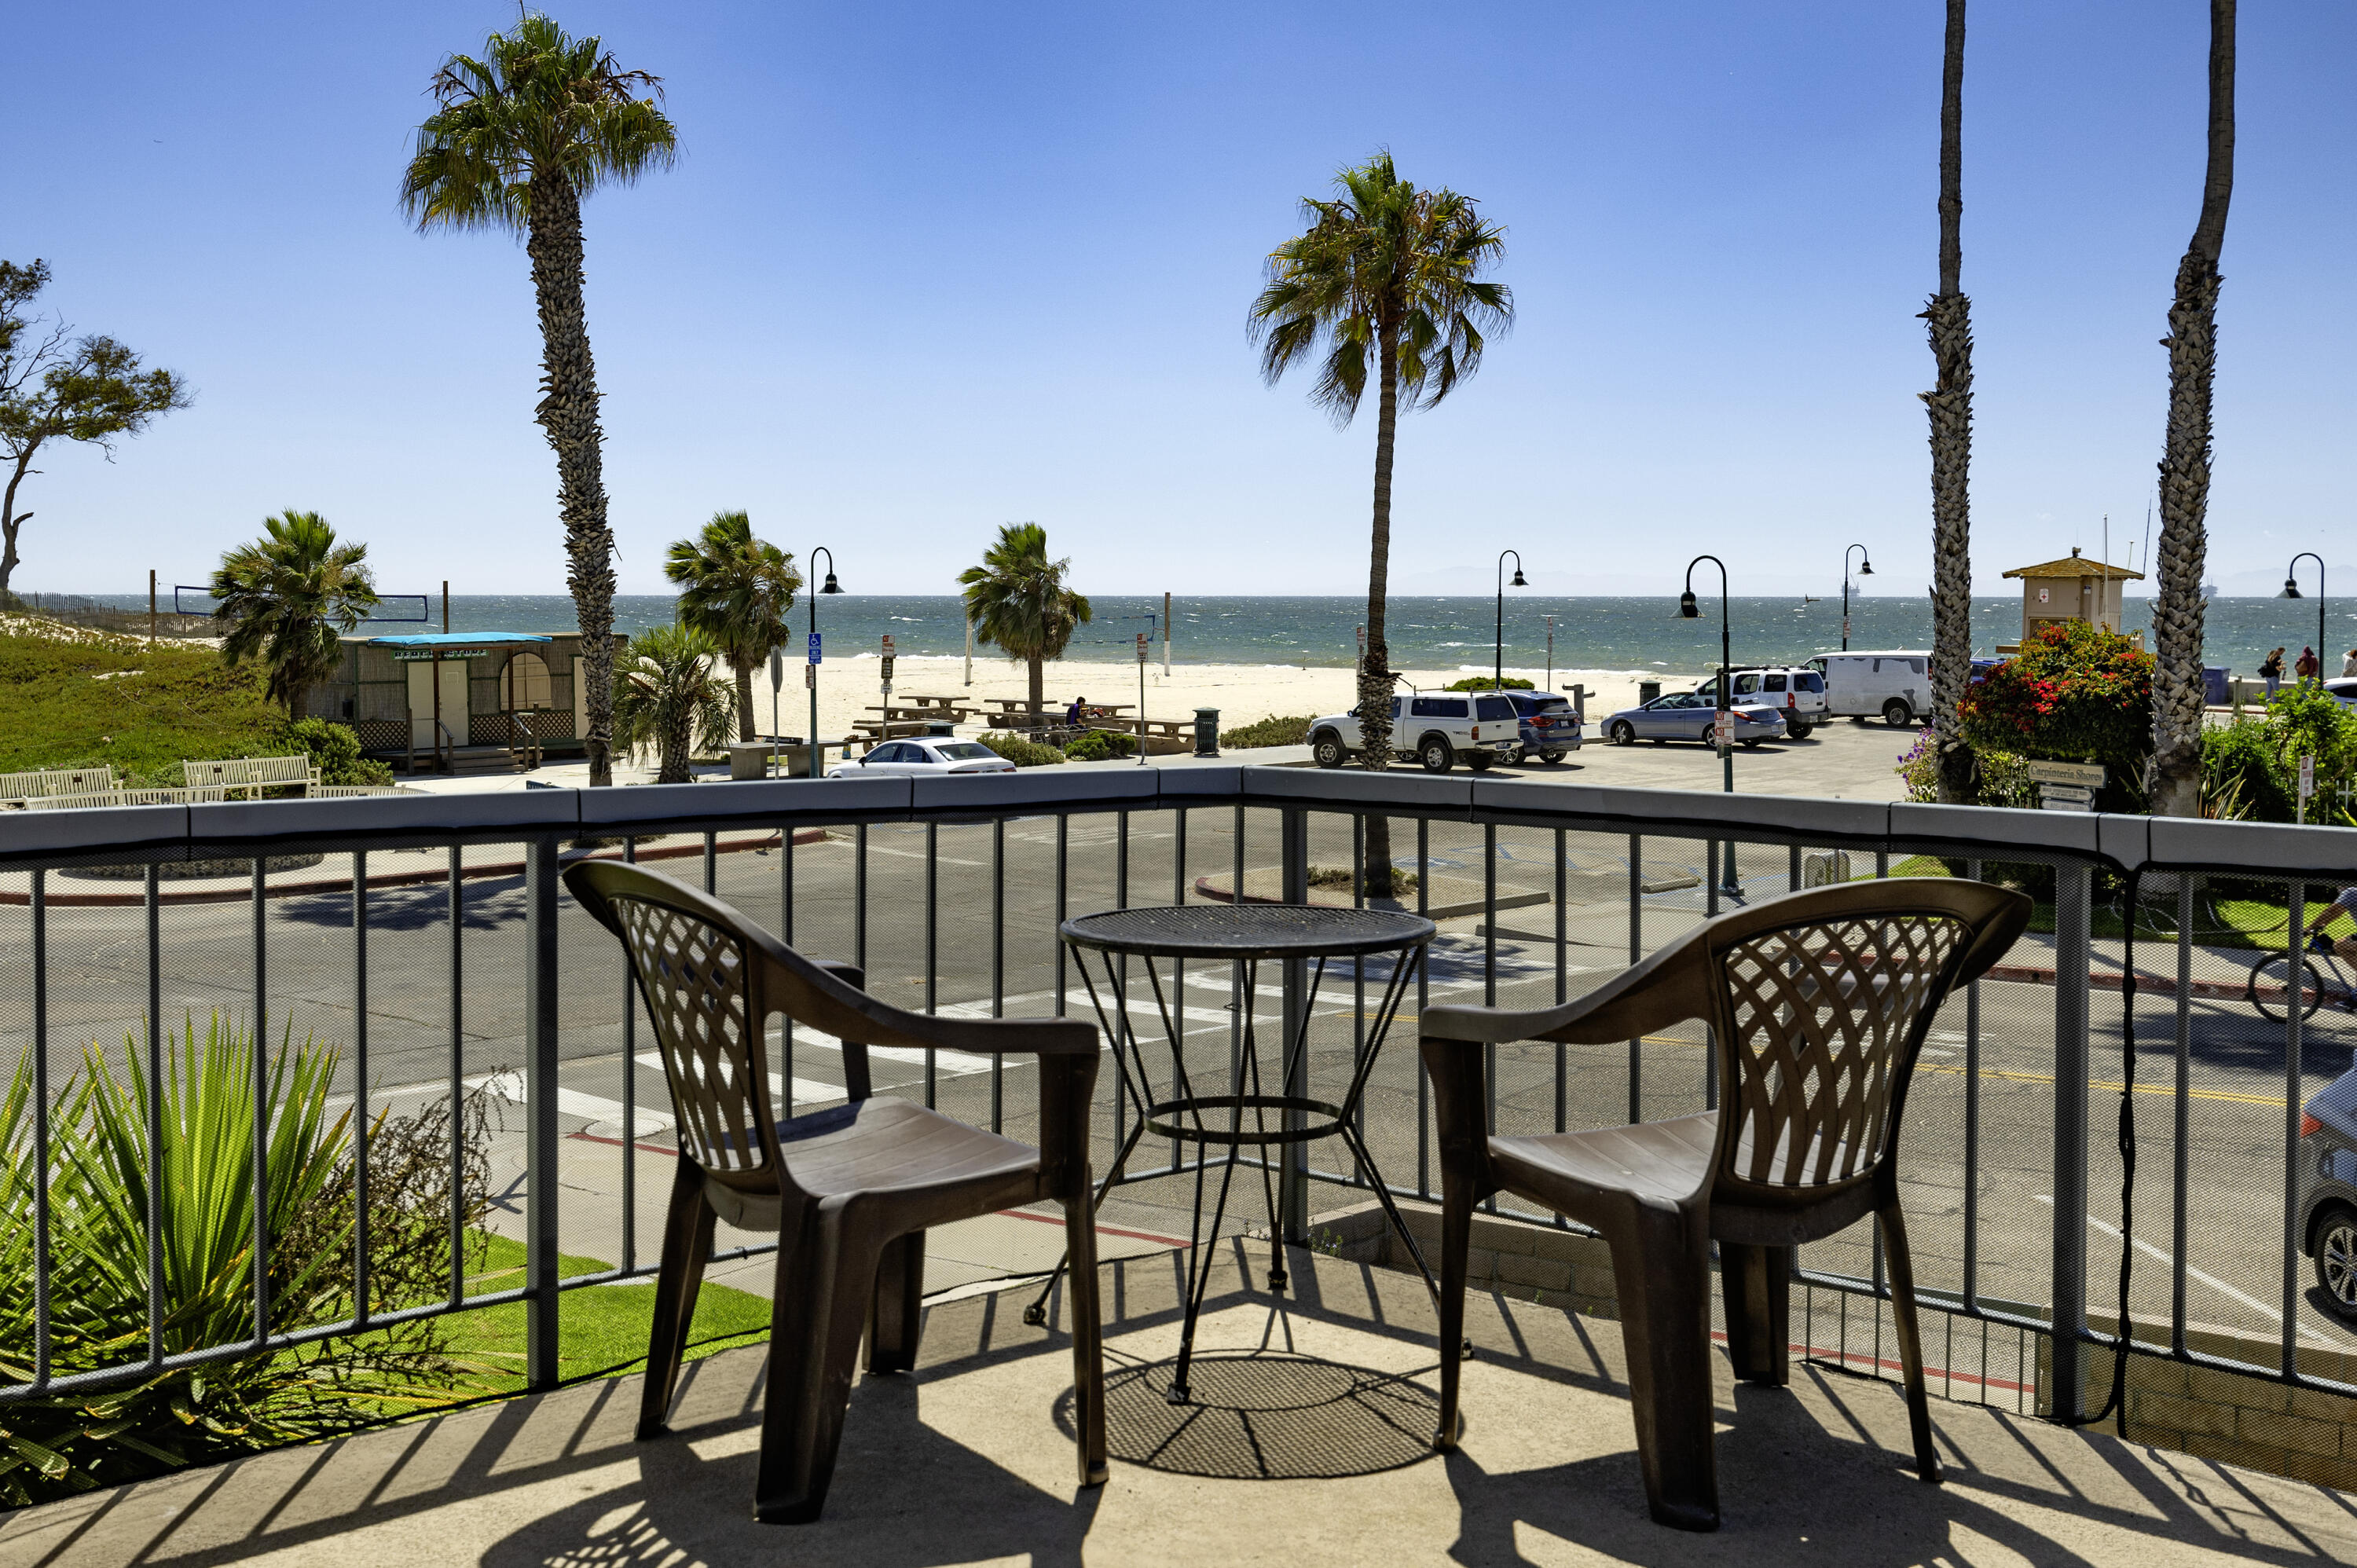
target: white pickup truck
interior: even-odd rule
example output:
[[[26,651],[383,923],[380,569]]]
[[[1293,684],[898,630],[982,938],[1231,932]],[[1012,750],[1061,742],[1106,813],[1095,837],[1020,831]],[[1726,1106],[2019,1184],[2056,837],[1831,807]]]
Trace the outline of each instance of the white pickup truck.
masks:
[[[1413,756],[1427,772],[1447,773],[1460,758],[1473,771],[1486,770],[1495,761],[1515,756],[1523,747],[1520,716],[1510,696],[1491,693],[1418,693],[1394,697],[1392,745],[1394,752]],[[1309,742],[1314,760],[1320,768],[1340,768],[1361,749],[1361,730],[1355,712],[1318,718],[1310,726]]]

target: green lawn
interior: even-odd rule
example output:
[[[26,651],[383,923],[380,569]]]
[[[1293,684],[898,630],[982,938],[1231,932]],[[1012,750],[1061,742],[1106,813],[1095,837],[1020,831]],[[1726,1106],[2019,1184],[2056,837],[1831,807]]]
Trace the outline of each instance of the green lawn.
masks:
[[[2218,918],[2218,927],[2196,927],[2195,942],[2208,947],[2256,951],[2284,950],[2288,931],[2287,906],[2278,900],[2213,897],[2210,906]],[[2116,909],[2119,893],[2105,894],[2099,888],[2097,907],[2092,912],[2091,935],[2097,939],[2122,940],[2127,933]],[[1893,876],[1944,876],[1950,875],[1940,858],[1918,854],[1890,866]],[[2052,934],[2056,927],[2051,901],[2038,901],[2029,929],[2033,933]],[[2147,924],[2137,932],[2138,941],[2174,941],[2175,931],[2157,932]],[[2357,929],[2346,917],[2336,922],[2335,934],[2346,937]],[[2308,913],[2312,920],[2317,905],[2310,903]]]
[[[212,649],[108,640],[69,641],[36,636],[0,635],[0,772],[112,764],[128,781],[155,785],[178,784],[180,760],[246,754],[260,748],[279,725],[253,671],[231,671]]]

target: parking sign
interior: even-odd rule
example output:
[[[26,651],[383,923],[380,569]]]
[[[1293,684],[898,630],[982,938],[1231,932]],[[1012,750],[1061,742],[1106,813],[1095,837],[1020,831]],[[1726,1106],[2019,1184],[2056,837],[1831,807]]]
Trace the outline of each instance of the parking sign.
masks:
[[[808,643],[808,664],[816,665],[822,662],[822,645],[820,634],[813,632],[809,635]]]

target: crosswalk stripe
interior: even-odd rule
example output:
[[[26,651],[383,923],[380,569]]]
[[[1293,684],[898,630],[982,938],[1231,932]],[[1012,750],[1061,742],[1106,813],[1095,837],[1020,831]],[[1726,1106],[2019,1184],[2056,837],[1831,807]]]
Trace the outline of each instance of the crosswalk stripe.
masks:
[[[560,1086],[555,1093],[559,1112],[596,1122],[620,1122],[627,1109],[621,1101]],[[462,1080],[467,1088],[477,1089],[490,1085],[498,1097],[521,1105],[528,1099],[528,1077],[522,1069],[479,1075]],[[640,1104],[635,1114],[634,1127],[640,1136],[668,1131],[674,1123],[671,1114]]]
[[[845,1096],[845,1086],[796,1077],[792,1080],[794,1103],[799,1107],[843,1100]],[[658,1052],[641,1052],[635,1058],[640,1065],[661,1074],[663,1061]],[[781,1101],[785,1094],[784,1081],[780,1074],[769,1074],[769,1085],[773,1099]]]

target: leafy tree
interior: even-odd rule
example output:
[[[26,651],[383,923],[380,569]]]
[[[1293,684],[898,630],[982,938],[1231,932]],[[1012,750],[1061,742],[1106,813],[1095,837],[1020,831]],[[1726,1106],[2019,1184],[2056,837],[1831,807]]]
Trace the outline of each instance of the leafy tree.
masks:
[[[2234,819],[2290,822],[2301,818],[2297,791],[2299,758],[2313,757],[2315,790],[2305,814],[2307,822],[2349,825],[2353,822],[2343,791],[2357,792],[2357,713],[2316,687],[2305,683],[2282,689],[2262,715],[2239,717],[2230,725],[2207,726],[2201,736],[2201,777],[2205,814]]]
[[[2196,229],[2179,269],[2169,319],[2169,399],[2159,487],[2161,530],[2155,555],[2158,585],[2151,617],[2158,665],[2154,714],[2152,807],[2158,815],[2194,816],[2201,811],[2201,764],[2205,694],[2202,658],[2205,610],[2200,586],[2206,563],[2206,513],[2212,447],[2216,308],[2222,283],[2219,264],[2232,190],[2234,132],[2235,0],[2212,0],[2208,90],[2208,151],[2203,196]]]
[[[45,327],[24,312],[51,277],[47,263],[38,258],[27,266],[0,261],[0,458],[9,465],[5,490],[0,490],[0,605],[8,602],[21,526],[34,514],[16,511],[19,490],[41,448],[52,440],[96,445],[112,458],[115,438],[140,434],[156,416],[188,406],[193,395],[183,380],[167,370],[143,368],[138,354],[111,338],[96,335],[75,338],[62,319]]]
[[[999,648],[1010,660],[1028,663],[1028,714],[1034,730],[1043,724],[1044,663],[1060,657],[1079,626],[1090,621],[1092,612],[1088,600],[1066,585],[1070,559],[1049,561],[1045,529],[1032,522],[1005,524],[981,564],[961,573],[964,607],[978,643]]]
[[[645,71],[621,70],[598,38],[574,39],[545,16],[527,13],[511,30],[488,38],[482,59],[452,54],[429,88],[441,107],[421,125],[401,198],[421,230],[490,228],[518,233],[526,240],[544,344],[543,393],[535,413],[556,456],[568,558],[567,578],[579,619],[591,784],[610,785],[613,736],[612,539],[603,483],[599,399],[583,301],[582,198],[607,183],[631,183],[645,170],[670,166],[677,151],[674,129],[660,110],[660,80]]]
[[[1922,313],[1937,368],[1936,389],[1924,394],[1931,431],[1934,574],[1932,654],[1933,742],[1939,800],[1953,804],[1973,804],[1977,795],[1972,752],[1964,741],[1956,711],[1971,680],[1971,577],[1968,482],[1972,407],[1970,300],[1961,290],[1961,108],[1967,0],[1947,0],[1940,173],[1940,288]]]
[[[2123,637],[2085,622],[2051,622],[2024,642],[2018,656],[1998,665],[1969,687],[1957,707],[1962,737],[1975,750],[2036,758],[2101,763],[2111,775],[2098,800],[2103,810],[2143,810],[2142,780],[2151,747],[2154,658]]]
[[[690,627],[656,628],[637,637],[617,668],[614,736],[617,748],[629,755],[652,748],[658,755],[658,783],[686,783],[691,778],[689,764],[693,748],[723,746],[729,739],[736,701],[729,686],[713,671],[721,650],[712,639]]]
[[[734,667],[739,740],[754,739],[752,671],[791,640],[787,617],[803,583],[790,553],[753,536],[747,512],[716,511],[695,539],[676,541],[670,548],[665,569],[668,579],[683,589],[678,599],[679,620],[710,637]]]
[[[351,632],[378,602],[363,543],[339,543],[334,530],[318,513],[291,510],[264,521],[264,537],[225,553],[209,588],[218,601],[213,618],[227,628],[221,650],[231,666],[258,660],[267,671],[267,695],[284,705],[290,720],[304,719],[307,689],[332,676],[341,660],[339,635]]]
[[[1336,199],[1303,199],[1306,231],[1280,245],[1267,259],[1265,285],[1250,308],[1248,334],[1262,349],[1262,374],[1272,386],[1292,367],[1323,352],[1310,396],[1341,425],[1350,424],[1372,377],[1378,393],[1366,649],[1358,672],[1362,766],[1380,771],[1390,766],[1392,676],[1384,633],[1396,418],[1404,397],[1408,409],[1434,407],[1479,368],[1489,334],[1504,330],[1513,318],[1511,291],[1479,275],[1501,257],[1503,231],[1481,219],[1474,200],[1446,188],[1423,190],[1399,177],[1388,152],[1336,176]],[[1366,848],[1372,893],[1389,897],[1392,879],[1388,819],[1370,818]]]

